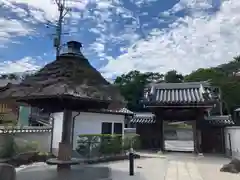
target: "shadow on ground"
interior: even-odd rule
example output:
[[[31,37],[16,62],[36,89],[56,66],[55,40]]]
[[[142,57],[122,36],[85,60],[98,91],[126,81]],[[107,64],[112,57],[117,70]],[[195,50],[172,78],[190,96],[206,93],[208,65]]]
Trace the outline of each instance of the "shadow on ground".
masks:
[[[17,172],[17,179],[15,180],[25,180],[29,179],[40,180],[80,180],[78,179],[89,180],[108,179],[110,176],[110,169],[107,167],[93,167],[73,166],[71,170],[72,171],[68,171],[58,172],[57,171],[55,166],[49,166],[45,165],[47,166],[31,167],[30,167],[21,171]]]

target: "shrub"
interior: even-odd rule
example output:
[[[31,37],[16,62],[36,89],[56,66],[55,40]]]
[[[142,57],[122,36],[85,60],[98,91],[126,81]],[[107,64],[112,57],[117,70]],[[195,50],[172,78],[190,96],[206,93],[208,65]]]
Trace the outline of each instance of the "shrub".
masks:
[[[17,148],[18,153],[26,152],[33,151],[38,151],[39,149],[39,143],[35,141],[29,141],[31,142],[26,141],[23,145],[20,146],[20,144]]]
[[[124,143],[123,149],[125,150],[129,150],[131,148],[135,149],[139,149],[141,144],[140,143],[139,135],[135,134],[130,134],[132,135],[126,135],[124,138],[124,140],[123,145]]]
[[[88,134],[86,135],[79,135],[79,138],[77,142],[77,149],[76,149],[79,154],[85,157],[104,156],[108,155],[119,154],[123,152],[123,150],[127,150],[131,148],[137,149],[140,147],[138,135],[127,136],[123,140],[122,135],[102,134]]]
[[[10,158],[16,154],[17,150],[17,146],[14,140],[14,136],[12,135],[7,135],[3,147],[0,152],[0,158]]]
[[[123,144],[122,141],[123,143],[122,136],[118,136],[120,135],[116,136],[113,136],[111,140],[110,146],[111,148],[112,154],[120,154],[122,152],[123,148]]]
[[[99,150],[100,154],[103,155],[117,154],[121,153],[122,149],[122,136],[120,135],[114,135],[108,134],[110,135],[100,135],[101,137],[100,149]]]
[[[93,135],[95,134],[91,135],[80,135],[77,141],[78,146],[76,150],[77,150],[77,151],[80,155],[90,157],[91,157],[93,153],[94,154],[95,154],[97,150],[98,151],[100,143],[100,137],[98,135]]]

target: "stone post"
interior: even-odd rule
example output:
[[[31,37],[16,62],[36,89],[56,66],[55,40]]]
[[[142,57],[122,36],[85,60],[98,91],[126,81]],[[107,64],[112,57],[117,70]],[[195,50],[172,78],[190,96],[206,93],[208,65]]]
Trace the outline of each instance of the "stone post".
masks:
[[[0,163],[0,180],[16,180],[16,172],[15,167],[12,166],[12,165],[4,163]]]

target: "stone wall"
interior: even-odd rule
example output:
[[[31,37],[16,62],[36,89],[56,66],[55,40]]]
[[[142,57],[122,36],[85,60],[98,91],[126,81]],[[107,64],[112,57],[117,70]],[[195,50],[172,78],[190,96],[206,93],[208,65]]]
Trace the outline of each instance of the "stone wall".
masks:
[[[4,147],[3,146],[7,136],[11,133],[15,134],[14,135],[15,142],[20,145],[29,142],[37,142],[39,146],[39,150],[43,152],[50,152],[51,136],[52,127],[20,127],[8,128],[0,127],[0,149]]]

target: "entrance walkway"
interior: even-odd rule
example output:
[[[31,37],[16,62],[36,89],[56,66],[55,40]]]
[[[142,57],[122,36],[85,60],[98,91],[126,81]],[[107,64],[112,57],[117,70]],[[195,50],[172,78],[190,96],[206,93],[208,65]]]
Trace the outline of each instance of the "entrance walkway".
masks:
[[[112,172],[112,180],[123,180],[121,179],[128,180],[215,180],[213,179],[222,180],[240,180],[240,174],[233,174],[221,172],[219,171],[221,166],[226,163],[229,163],[230,160],[226,158],[216,157],[196,157],[190,154],[173,154],[171,153],[166,155],[166,158],[152,158],[154,157],[144,159],[140,159],[135,161],[135,176],[128,176],[128,161],[124,161],[106,165],[111,168]]]

